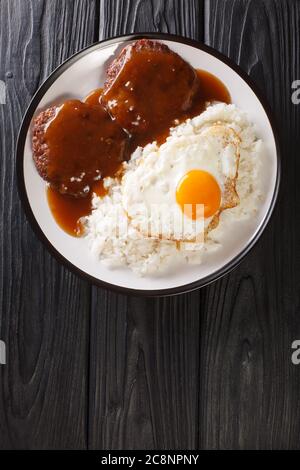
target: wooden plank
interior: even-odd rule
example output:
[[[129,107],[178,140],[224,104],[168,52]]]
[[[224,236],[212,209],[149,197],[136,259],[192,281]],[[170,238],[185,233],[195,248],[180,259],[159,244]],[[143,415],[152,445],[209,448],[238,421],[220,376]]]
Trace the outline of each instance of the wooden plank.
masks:
[[[93,294],[94,311],[92,318],[90,404],[90,447],[107,449],[194,448],[196,444],[197,428],[196,429],[198,374],[199,338],[199,292],[170,299],[138,299],[98,292]]]
[[[198,407],[199,356],[198,352],[199,324],[199,316],[201,312],[201,296],[199,292],[174,298],[156,299],[140,299],[113,294],[93,287],[92,296],[91,329],[90,403],[89,418],[89,447],[110,449],[193,448],[197,445],[197,432],[196,419]],[[99,2],[100,15],[99,37],[103,38],[126,33],[144,31],[161,31],[181,34],[200,39],[202,35],[202,2],[195,0],[155,0],[148,1],[104,0]]]
[[[136,32],[160,32],[171,33],[201,40],[203,36],[203,0],[111,0],[107,2],[106,0],[98,0],[100,13],[99,16],[99,35],[101,39]]]
[[[200,428],[199,446],[205,448],[275,448],[299,448],[300,415],[299,404],[299,392],[300,380],[299,371],[291,362],[291,342],[300,336],[299,312],[300,258],[297,242],[300,236],[299,212],[300,208],[298,175],[300,168],[299,157],[299,139],[300,107],[291,103],[291,83],[300,77],[299,38],[300,3],[294,0],[272,1],[229,0],[225,1],[207,0],[205,10],[205,41],[229,56],[247,72],[264,92],[270,102],[281,127],[282,149],[282,179],[281,198],[274,217],[259,243],[239,268],[230,275],[206,289],[207,300],[201,323],[201,387],[199,416]]]
[[[21,119],[32,96],[40,84],[54,68],[70,55],[93,41],[95,10],[95,2],[86,0],[70,2],[55,0],[36,1],[2,0],[0,4],[0,48],[0,79],[5,80],[7,87],[7,105],[0,105],[1,149],[0,196],[0,243],[1,249],[0,274],[1,290],[0,337],[7,342],[7,366],[0,366],[0,448],[86,448],[87,380],[86,376],[90,293],[90,287],[58,265],[46,251],[34,235],[25,218],[16,191],[14,152]]]

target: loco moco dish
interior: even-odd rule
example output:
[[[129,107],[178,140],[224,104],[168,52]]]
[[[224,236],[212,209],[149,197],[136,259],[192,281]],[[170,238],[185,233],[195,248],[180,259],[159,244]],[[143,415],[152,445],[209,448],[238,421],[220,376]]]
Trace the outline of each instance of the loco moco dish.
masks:
[[[94,91],[82,102],[75,98],[46,109],[35,118],[32,143],[34,160],[39,174],[46,180],[49,205],[58,224],[72,236],[85,236],[93,253],[108,266],[128,266],[141,275],[157,274],[179,263],[200,263],[203,252],[222,247],[222,233],[231,229],[232,221],[242,221],[244,217],[250,217],[259,202],[259,163],[261,156],[261,142],[256,138],[253,126],[243,111],[231,104],[230,94],[222,82],[208,72],[194,69],[177,54],[160,42],[143,39],[126,46],[108,68],[104,87]]]

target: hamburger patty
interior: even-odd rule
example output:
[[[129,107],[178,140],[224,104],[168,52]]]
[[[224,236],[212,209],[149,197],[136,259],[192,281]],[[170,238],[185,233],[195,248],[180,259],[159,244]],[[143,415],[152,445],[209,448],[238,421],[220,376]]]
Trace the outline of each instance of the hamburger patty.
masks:
[[[158,131],[164,131],[174,124],[174,119],[179,119],[192,105],[193,99],[200,88],[199,80],[195,70],[177,54],[169,49],[166,45],[159,42],[146,39],[142,39],[125,47],[117,58],[112,62],[107,71],[107,77],[104,87],[104,91],[101,97],[101,102],[116,121],[131,134],[143,134],[149,137],[157,135]]]
[[[83,103],[78,100],[71,100],[66,102],[60,107],[51,107],[40,113],[34,121],[32,142],[33,148],[33,158],[39,174],[56,189],[63,194],[67,194],[78,197],[85,197],[90,191],[95,183],[106,176],[114,176],[121,163],[125,159],[128,136],[100,105]]]
[[[48,180],[47,176],[48,172],[47,171],[49,156],[49,148],[45,140],[45,129],[47,125],[55,116],[57,107],[53,106],[42,112],[36,117],[34,121],[32,142],[33,154],[33,158],[37,169],[40,175],[43,179]]]

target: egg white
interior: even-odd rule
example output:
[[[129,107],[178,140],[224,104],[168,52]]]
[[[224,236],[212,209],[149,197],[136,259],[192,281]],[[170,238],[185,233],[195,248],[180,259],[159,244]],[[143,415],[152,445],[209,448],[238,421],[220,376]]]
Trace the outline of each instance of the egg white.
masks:
[[[130,163],[126,165],[122,181],[122,204],[133,225],[146,237],[182,241],[198,241],[202,239],[208,231],[217,226],[220,213],[227,208],[236,206],[238,202],[238,197],[235,186],[238,173],[240,137],[227,123],[214,123],[204,127],[197,133],[191,135],[171,136],[159,147],[153,145],[138,152]],[[216,179],[221,191],[221,205],[219,211],[211,217],[206,218],[199,216],[195,222],[186,215],[176,201],[176,189],[179,182],[185,174],[194,169],[206,171]]]

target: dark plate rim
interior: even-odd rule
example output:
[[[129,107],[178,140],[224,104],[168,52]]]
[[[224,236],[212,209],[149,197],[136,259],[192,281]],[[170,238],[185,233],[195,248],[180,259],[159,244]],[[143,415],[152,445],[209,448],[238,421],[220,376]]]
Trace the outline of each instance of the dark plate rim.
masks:
[[[265,229],[275,208],[279,190],[281,173],[280,148],[276,121],[267,101],[260,91],[244,71],[230,59],[214,49],[198,41],[173,34],[144,32],[122,35],[95,43],[74,54],[55,69],[39,88],[32,99],[23,118],[17,140],[16,156],[17,183],[19,196],[26,215],[33,229],[37,236],[56,259],[71,271],[97,286],[115,291],[119,293],[140,296],[168,296],[186,293],[205,286],[219,279],[236,268],[255,245]],[[245,248],[232,260],[217,271],[210,275],[188,284],[177,287],[165,289],[146,290],[123,287],[105,282],[86,273],[66,259],[63,255],[56,250],[40,227],[32,211],[26,191],[24,177],[24,149],[27,133],[38,104],[46,92],[58,77],[72,64],[80,58],[102,46],[110,45],[122,41],[138,40],[142,38],[173,41],[189,45],[212,55],[230,67],[244,80],[256,95],[264,109],[270,122],[276,146],[277,166],[277,172],[274,192],[270,206],[258,231]]]

